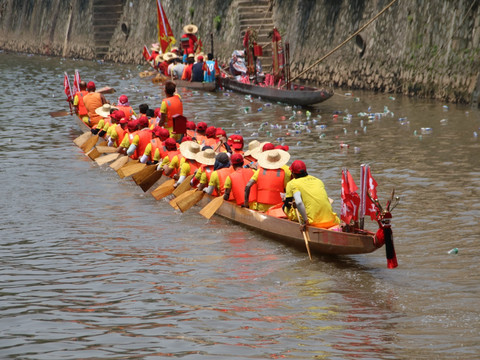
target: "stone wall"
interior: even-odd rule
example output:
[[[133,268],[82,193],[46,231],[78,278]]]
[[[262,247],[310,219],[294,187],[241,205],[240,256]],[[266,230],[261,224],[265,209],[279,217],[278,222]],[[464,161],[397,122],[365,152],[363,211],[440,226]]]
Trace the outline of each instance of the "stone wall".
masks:
[[[447,101],[476,103],[480,90],[480,2],[471,0],[399,0],[360,34],[364,44],[353,39],[302,76],[300,80],[353,89],[357,88],[435,98]],[[95,58],[92,28],[93,0],[0,0],[0,48],[8,50],[83,58]],[[274,23],[290,44],[291,75],[295,77],[341,43],[389,4],[391,0],[273,0]],[[210,52],[210,34],[214,34],[214,49],[221,62],[226,62],[232,51],[241,47],[241,38],[236,10],[238,0],[161,0],[178,42],[184,25],[191,23],[197,24],[206,52]],[[156,41],[157,34],[156,3],[152,0],[119,0],[123,5],[123,14],[111,41],[106,60],[130,63],[142,63],[141,48]],[[219,32],[213,24],[216,16],[222,20]]]

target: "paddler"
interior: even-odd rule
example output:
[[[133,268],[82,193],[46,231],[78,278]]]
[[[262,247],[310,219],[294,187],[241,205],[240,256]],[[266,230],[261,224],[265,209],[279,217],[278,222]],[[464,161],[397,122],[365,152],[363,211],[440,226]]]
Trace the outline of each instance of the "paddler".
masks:
[[[322,181],[314,176],[308,175],[306,166],[304,162],[300,160],[295,160],[290,167],[293,178],[287,185],[284,204],[283,208],[289,219],[299,222],[295,210],[292,206],[293,201],[294,202],[303,221],[302,230],[306,230],[306,225],[310,225],[323,228],[331,228],[340,224],[340,220],[334,212]]]
[[[257,140],[252,140],[248,145],[247,149],[248,150],[244,152],[244,162],[250,167],[255,169],[256,167],[256,162],[257,160],[252,155],[260,145],[260,142]]]
[[[195,58],[194,59],[194,54],[188,54],[187,58],[187,62],[182,75],[181,80],[187,81],[191,81],[192,75],[192,68],[194,64]]]
[[[103,94],[95,92],[96,88],[95,83],[91,81],[87,83],[87,89],[88,93],[83,97],[84,104],[88,114],[89,120],[87,124],[89,127],[94,128],[102,118],[101,116],[95,113],[95,110],[99,108],[107,102]]]
[[[182,159],[179,148],[179,144],[172,138],[168,137],[163,143],[165,148],[165,153],[161,155],[162,160],[157,167],[157,170],[165,170],[177,154]],[[178,168],[176,168],[169,172],[165,175],[173,178],[175,174],[176,175]]]
[[[203,146],[204,145],[207,138],[205,133],[208,126],[207,123],[203,122],[198,122],[196,128],[196,142]]]
[[[79,85],[79,89],[74,96],[73,103],[75,113],[76,113],[84,123],[88,125],[88,112],[86,108],[83,99],[83,97],[89,92],[85,89],[87,89],[87,84],[86,82],[82,80]]]
[[[101,116],[101,119],[95,127],[92,127],[91,131],[94,135],[98,134],[100,136],[98,137],[103,137],[111,124],[112,124],[111,115],[114,111],[119,110],[116,108],[111,106],[111,105],[107,103],[102,105],[102,106],[95,110],[95,113],[100,116]]]
[[[232,155],[235,154],[241,154],[243,159],[244,150],[243,152],[244,141],[243,137],[241,135],[237,134],[234,134],[230,135],[227,141],[227,143],[229,146],[231,150]]]
[[[164,166],[164,174],[168,176],[175,170],[177,170],[179,176],[177,181],[174,185],[175,188],[182,183],[187,176],[193,175],[196,170],[202,165],[195,160],[197,154],[201,151],[200,145],[192,141],[185,141],[180,144],[180,152],[181,156],[177,155],[173,157],[169,164]]]
[[[139,159],[144,153],[147,146],[151,142],[152,138],[152,131],[149,127],[148,117],[142,115],[137,121],[138,130],[133,133],[129,135],[130,144],[126,153],[130,157],[135,160]]]
[[[167,150],[164,144],[165,140],[169,138],[169,134],[168,130],[157,126],[152,131],[152,138],[149,144],[148,143],[143,154],[139,159],[141,163],[147,163],[148,165],[155,164],[159,163],[167,154]]]
[[[244,168],[244,157],[239,153],[235,153],[231,155],[230,160],[233,168],[233,172],[227,176],[224,185],[225,191],[224,196],[224,200],[234,200],[239,207],[245,204],[245,187],[253,175],[254,171],[250,168]],[[256,200],[257,186],[255,183],[250,190],[248,202],[251,209],[256,209]]]
[[[196,137],[196,126],[195,122],[191,121],[187,121],[186,126],[186,132],[187,136],[191,136],[189,137],[194,138]]]
[[[183,106],[182,101],[179,95],[175,93],[176,89],[176,84],[172,81],[168,80],[165,84],[165,90],[166,97],[162,101],[160,109],[160,117],[159,126],[162,126],[168,129],[172,137],[173,129],[173,115],[183,115]]]
[[[191,82],[203,82],[204,80],[204,75],[205,67],[206,67],[203,61],[204,60],[203,55],[199,54],[196,58],[196,61],[192,67],[192,73]]]
[[[250,197],[250,192],[253,185],[257,183],[257,196],[256,194],[257,203],[256,210],[265,212],[271,207],[282,202],[282,193],[285,193],[285,188],[291,177],[290,171],[285,171],[282,167],[287,163],[290,158],[290,154],[282,150],[274,149],[262,152],[258,154],[258,168],[245,187],[245,207],[249,206],[248,200]]]
[[[216,149],[217,143],[218,142],[216,136],[216,127],[213,126],[209,126],[206,130],[205,132],[206,138],[204,141],[204,145],[212,147],[214,149]]]
[[[115,116],[117,120],[117,126],[112,126],[107,130],[108,140],[108,146],[113,146],[118,148],[123,140],[124,137],[127,133],[127,125],[129,121],[125,118],[123,112],[119,110],[115,111]]]
[[[134,115],[136,118],[136,115],[132,107],[131,107],[127,96],[123,94],[118,98],[118,102],[116,106],[118,109],[123,111],[127,120],[130,120]]]
[[[196,161],[201,164],[200,168],[197,171],[191,181],[191,186],[195,187],[196,185],[199,190],[203,190],[207,186],[214,169],[216,154],[214,150],[210,147],[205,146],[196,156]]]
[[[125,154],[130,146],[130,141],[131,143],[130,137],[132,137],[132,140],[138,128],[138,121],[136,120],[129,120],[131,121],[127,121],[126,127],[126,131],[123,135],[123,139],[118,147],[118,152]],[[122,124],[122,121],[119,123]]]
[[[225,190],[224,186],[226,179],[234,170],[230,163],[230,159],[227,153],[222,152],[217,154],[215,159],[214,170],[210,177],[208,184],[208,186],[204,191],[208,194],[216,196],[220,196],[224,194]]]

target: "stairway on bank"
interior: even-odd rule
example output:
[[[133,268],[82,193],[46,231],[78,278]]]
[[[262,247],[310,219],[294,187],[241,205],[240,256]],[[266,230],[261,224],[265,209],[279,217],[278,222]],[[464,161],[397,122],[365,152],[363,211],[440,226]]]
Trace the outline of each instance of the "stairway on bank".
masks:
[[[270,0],[237,0],[237,9],[240,25],[242,43],[246,31],[249,27],[257,31],[257,44],[263,47],[263,56],[259,57],[265,74],[271,72],[272,64],[271,36],[270,36],[274,26],[272,8],[273,2]]]
[[[111,39],[123,13],[124,0],[93,0],[93,21],[94,39],[95,55],[97,59],[103,59],[108,52]]]

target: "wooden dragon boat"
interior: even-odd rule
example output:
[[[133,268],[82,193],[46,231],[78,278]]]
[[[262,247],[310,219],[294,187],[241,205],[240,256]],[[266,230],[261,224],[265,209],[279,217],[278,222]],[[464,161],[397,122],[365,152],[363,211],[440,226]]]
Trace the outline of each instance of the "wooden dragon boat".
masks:
[[[176,84],[177,88],[184,88],[214,92],[216,89],[216,82],[193,82],[177,79],[173,79],[174,83]],[[144,78],[146,77],[153,76],[151,81],[156,84],[162,84],[170,78],[160,74],[156,71],[146,71],[141,73],[140,72],[140,77]]]

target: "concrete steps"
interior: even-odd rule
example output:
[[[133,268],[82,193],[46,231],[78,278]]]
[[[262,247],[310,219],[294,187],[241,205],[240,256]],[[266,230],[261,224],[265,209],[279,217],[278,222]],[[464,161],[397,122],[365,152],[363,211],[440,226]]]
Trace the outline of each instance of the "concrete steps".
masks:
[[[93,0],[93,29],[94,33],[95,55],[97,59],[103,59],[108,52],[109,51],[110,43],[112,37],[119,24],[123,11],[125,0]]]

